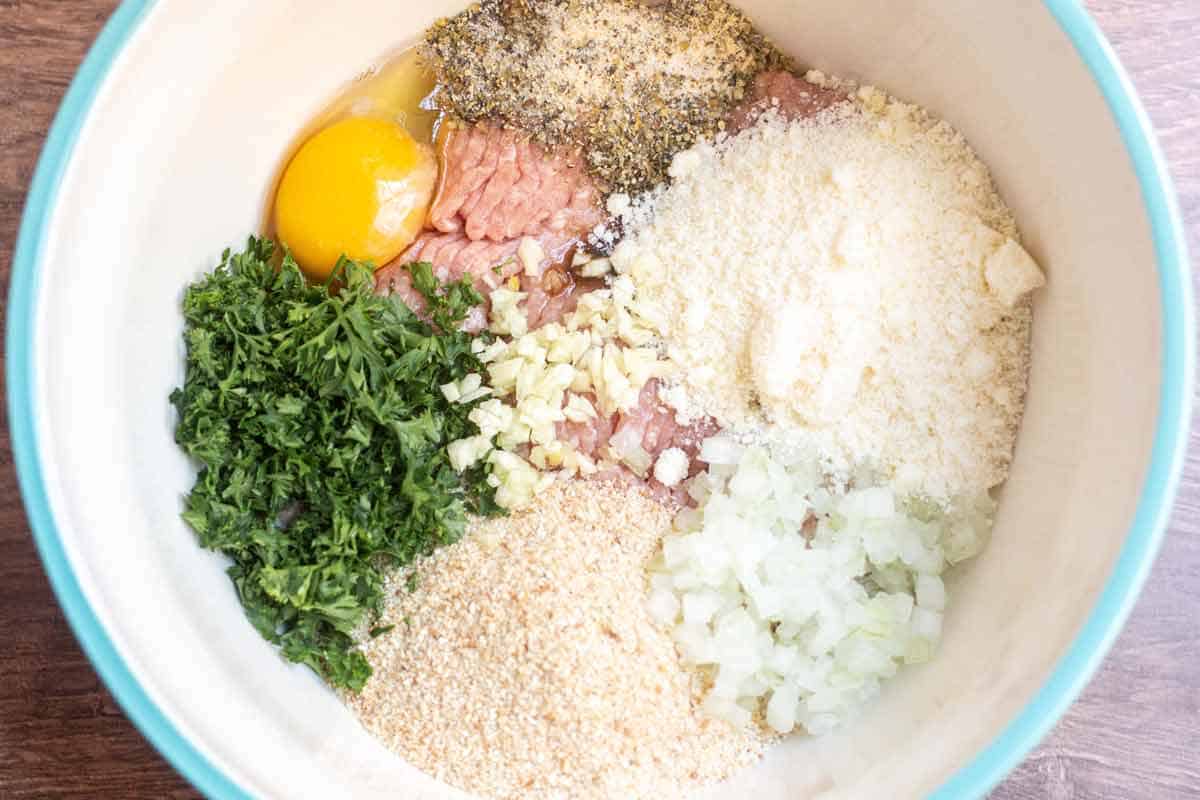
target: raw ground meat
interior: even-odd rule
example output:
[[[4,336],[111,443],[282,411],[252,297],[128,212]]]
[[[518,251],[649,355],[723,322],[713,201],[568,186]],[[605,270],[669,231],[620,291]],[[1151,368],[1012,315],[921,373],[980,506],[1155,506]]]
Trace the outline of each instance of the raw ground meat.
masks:
[[[575,310],[582,295],[604,287],[604,280],[599,278],[572,278],[569,287],[554,294],[543,288],[543,279],[522,275],[520,290],[528,294],[524,306],[529,329],[533,330],[553,322],[561,322],[564,317]]]
[[[598,461],[605,457],[606,448],[615,443],[620,446],[641,446],[655,462],[662,452],[673,446],[687,453],[690,465],[689,477],[699,472],[705,466],[696,458],[703,441],[719,430],[713,420],[705,419],[687,426],[680,426],[675,419],[675,412],[659,400],[659,381],[651,380],[642,389],[638,405],[631,410],[583,423],[558,422],[557,438],[569,444],[576,450]],[[654,478],[642,479],[623,466],[597,473],[596,479],[628,480],[647,483],[659,499],[672,499],[682,505],[691,504],[685,492],[679,487],[666,487]],[[594,397],[584,395],[594,404]]]
[[[434,230],[423,233],[403,254],[376,272],[377,293],[394,294],[420,315],[425,309],[424,299],[415,291],[405,265],[419,261],[432,263],[435,276],[442,282],[452,282],[468,276],[484,297],[508,278],[524,270],[516,255],[524,237],[537,241],[544,254],[542,271],[561,262],[604,217],[599,205],[600,196],[576,154],[549,154],[514,131],[478,125],[451,133],[444,154],[444,175],[429,218]],[[536,308],[541,319],[544,306],[560,316],[568,310],[565,299],[555,306],[548,298],[530,298],[530,309]],[[468,331],[482,330],[486,323],[486,308],[472,313],[464,327]]]
[[[530,330],[561,320],[576,308],[580,295],[602,287],[604,280],[573,278],[567,289],[552,293],[543,288],[543,276],[521,275],[523,268],[516,257],[519,241],[503,243],[478,242],[463,244],[468,241],[450,242],[442,240],[455,235],[425,233],[410,249],[405,257],[399,258],[375,273],[377,293],[395,295],[419,315],[425,314],[426,302],[412,284],[406,265],[418,261],[430,261],[434,266],[434,275],[442,282],[454,282],[466,275],[471,276],[475,286],[485,297],[510,277],[520,274],[521,291],[528,294],[524,306]],[[548,254],[542,265],[543,272],[560,264],[578,243],[578,238],[548,235],[539,239]],[[462,328],[468,332],[478,332],[487,326],[486,303],[472,311]],[[426,244],[434,253],[428,257],[421,253]],[[486,245],[475,249],[469,245]]]
[[[598,223],[599,193],[587,173],[581,156],[576,151],[562,151],[550,154],[524,134],[513,130],[477,125],[452,131],[445,144],[443,180],[430,213],[430,226],[444,233],[464,232],[470,240],[486,239],[502,242],[523,236],[535,236],[548,231],[585,230]]]
[[[425,260],[433,265],[433,274],[443,283],[457,281],[465,276],[470,277],[476,289],[485,297],[510,277],[522,272],[523,268],[518,259],[519,239],[499,243],[486,240],[471,241],[463,235],[426,232],[401,256],[375,272],[376,293],[396,295],[418,314],[424,314],[425,301],[413,287],[406,265]],[[547,233],[536,237],[546,254],[541,266],[543,270],[561,261],[580,239],[575,233]],[[486,326],[486,305],[473,312],[463,329],[475,333]]]
[[[802,77],[786,71],[764,72],[756,78],[748,98],[732,112],[726,129],[733,135],[752,126],[763,112],[773,108],[789,120],[803,119],[848,99],[846,93],[840,90],[822,87],[809,82]]]

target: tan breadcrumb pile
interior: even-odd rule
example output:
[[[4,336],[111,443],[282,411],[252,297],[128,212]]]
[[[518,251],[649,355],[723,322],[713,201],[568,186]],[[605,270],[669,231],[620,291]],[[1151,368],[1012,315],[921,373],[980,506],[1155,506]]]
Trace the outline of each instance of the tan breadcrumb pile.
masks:
[[[698,688],[680,663],[674,644],[645,611],[645,565],[671,524],[672,512],[630,486],[563,480],[539,496],[533,507],[511,517],[477,522],[464,540],[441,550],[391,579],[383,624],[396,624],[395,630],[363,645],[375,673],[361,694],[347,700],[368,729],[408,762],[461,789],[494,798],[657,798],[677,796],[699,784],[719,780],[761,756],[762,741],[754,734],[702,716],[697,706]]]

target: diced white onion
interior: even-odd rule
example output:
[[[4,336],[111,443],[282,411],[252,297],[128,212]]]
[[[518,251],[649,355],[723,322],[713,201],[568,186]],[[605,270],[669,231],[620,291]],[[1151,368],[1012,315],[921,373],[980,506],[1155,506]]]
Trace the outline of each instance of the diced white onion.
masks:
[[[938,648],[947,598],[941,574],[954,559],[979,550],[986,538],[995,506],[987,496],[957,502],[952,512],[915,506],[886,487],[864,485],[833,491],[820,485],[818,466],[790,452],[778,458],[762,447],[747,447],[724,435],[704,441],[699,456],[710,468],[683,484],[699,507],[681,511],[651,566],[651,605],[674,637],[685,663],[705,670],[713,679],[702,706],[706,714],[748,725],[756,709],[774,731],[785,733],[799,727],[816,736],[834,730],[878,693],[881,682],[895,675],[901,664],[926,662]]]

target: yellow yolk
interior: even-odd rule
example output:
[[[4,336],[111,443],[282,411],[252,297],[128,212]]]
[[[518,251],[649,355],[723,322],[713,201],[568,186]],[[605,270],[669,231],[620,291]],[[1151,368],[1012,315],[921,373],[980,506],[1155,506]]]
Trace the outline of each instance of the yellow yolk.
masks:
[[[421,232],[439,173],[432,149],[415,141],[403,127],[393,121],[372,117],[351,117],[330,125],[305,141],[284,171],[275,199],[274,219],[277,236],[291,251],[297,262],[312,280],[327,279],[342,254],[354,260],[369,260],[380,267],[400,254]]]

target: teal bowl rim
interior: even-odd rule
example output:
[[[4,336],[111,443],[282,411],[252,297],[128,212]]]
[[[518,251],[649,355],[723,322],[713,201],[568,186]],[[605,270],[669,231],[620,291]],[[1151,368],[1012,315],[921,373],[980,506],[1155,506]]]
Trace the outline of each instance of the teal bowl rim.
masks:
[[[1096,80],[1115,119],[1138,178],[1153,234],[1163,312],[1162,393],[1150,464],[1134,519],[1110,578],[1081,631],[1040,690],[992,742],[933,793],[938,800],[979,797],[987,793],[1025,757],[1059,719],[1097,669],[1130,612],[1160,546],[1184,462],[1189,428],[1194,364],[1194,326],[1192,288],[1184,232],[1170,179],[1149,121],[1128,78],[1106,40],[1077,0],[1043,0]],[[41,559],[64,613],[93,665],[138,729],[183,776],[209,798],[249,798],[251,794],[218,768],[181,733],[141,687],[90,606],[67,557],[49,505],[36,437],[32,354],[39,272],[50,218],[66,170],[94,100],[111,67],[156,0],[125,0],[111,17],[81,65],[51,128],[27,198],[13,263],[6,334],[8,411],[14,455],[23,500]]]

